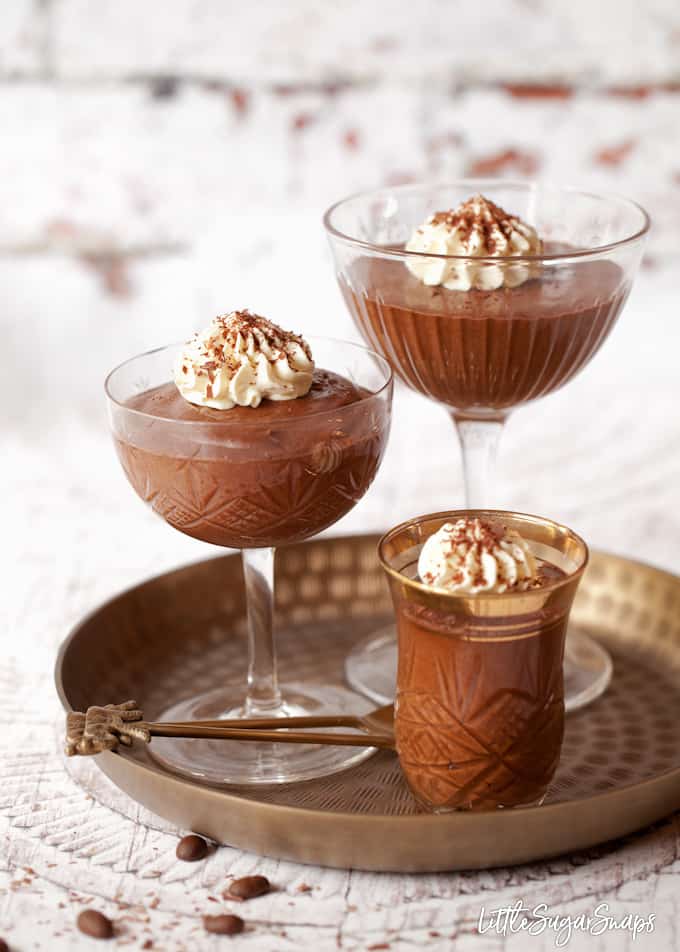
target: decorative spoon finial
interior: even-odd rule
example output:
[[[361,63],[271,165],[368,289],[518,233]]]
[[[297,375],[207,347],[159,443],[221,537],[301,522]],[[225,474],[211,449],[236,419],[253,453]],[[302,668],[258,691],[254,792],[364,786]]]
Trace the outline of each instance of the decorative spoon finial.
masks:
[[[106,750],[116,750],[120,744],[130,747],[134,738],[149,743],[151,735],[149,730],[143,723],[143,714],[133,699],[118,705],[94,706],[88,708],[85,714],[78,712],[68,712],[65,747],[66,756],[97,754]]]

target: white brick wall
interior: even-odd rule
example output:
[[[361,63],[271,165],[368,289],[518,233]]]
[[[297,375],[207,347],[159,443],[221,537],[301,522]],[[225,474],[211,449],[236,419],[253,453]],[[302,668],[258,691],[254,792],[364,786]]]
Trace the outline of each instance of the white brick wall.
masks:
[[[249,305],[301,331],[356,336],[336,290],[319,218],[326,205],[344,193],[378,184],[483,172],[516,176],[531,175],[627,193],[649,207],[656,222],[647,267],[627,343],[595,363],[593,392],[577,382],[559,399],[564,429],[578,442],[603,392],[627,390],[620,413],[632,423],[622,438],[629,473],[649,464],[649,453],[680,439],[679,421],[653,407],[672,405],[673,368],[662,371],[653,350],[663,338],[665,361],[678,350],[671,291],[680,253],[680,11],[677,1],[488,0],[483,9],[462,0],[326,0],[259,0],[246,5],[220,0],[3,0],[0,9],[0,320],[3,344],[0,400],[17,439],[31,439],[47,420],[57,437],[63,427],[103,428],[101,382],[107,368],[132,353],[184,335],[220,310]],[[560,434],[544,444],[538,421],[558,403],[547,401],[514,420],[504,459],[511,500],[528,505],[525,466],[546,472],[530,481],[537,508],[585,518],[577,485],[567,496],[549,461],[559,456]],[[411,396],[403,397],[386,471],[373,506],[377,514],[391,493],[405,515],[422,475],[409,467],[438,444],[442,462],[455,460],[452,435],[442,414]],[[460,478],[448,468],[432,477],[433,499],[460,498]],[[640,366],[636,335],[650,310],[660,331]],[[632,421],[639,403],[649,407],[650,430],[642,441]],[[592,478],[612,481],[613,449]],[[637,491],[630,479],[622,493]]]
[[[168,73],[215,77],[244,82],[319,82],[339,78],[381,80],[387,77],[420,82],[430,77],[470,81],[494,81],[502,77],[529,80],[570,78],[603,82],[657,81],[679,76],[680,10],[673,0],[596,0],[552,0],[548,3],[519,0],[488,0],[482,5],[456,0],[418,0],[418,4],[389,0],[256,0],[246,4],[225,0],[151,0],[142,6],[135,0],[55,0],[55,60],[59,75],[83,77]]]
[[[304,208],[320,217],[324,208],[343,193],[386,182],[460,176],[489,168],[517,177],[531,171],[553,180],[628,193],[650,207],[656,220],[653,254],[678,254],[680,231],[680,94],[658,92],[647,100],[625,99],[584,91],[567,100],[515,98],[500,90],[470,89],[456,93],[376,86],[330,96],[314,91],[286,97],[265,90],[253,91],[243,112],[224,91],[208,91],[193,83],[181,87],[171,98],[155,99],[145,85],[66,86],[41,83],[0,85],[0,123],[4,141],[0,154],[0,246],[6,250],[42,247],[133,250],[149,247],[190,246],[217,222],[228,223],[253,214]]]
[[[40,0],[4,0],[0,12],[0,76],[15,78],[21,76],[42,74],[46,68],[48,33],[48,18],[44,7]]]

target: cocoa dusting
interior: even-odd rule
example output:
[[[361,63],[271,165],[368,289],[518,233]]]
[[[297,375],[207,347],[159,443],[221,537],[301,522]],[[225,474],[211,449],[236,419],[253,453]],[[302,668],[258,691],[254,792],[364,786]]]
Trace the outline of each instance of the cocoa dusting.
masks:
[[[473,232],[479,235],[489,254],[494,255],[497,249],[499,232],[508,240],[518,225],[518,217],[510,215],[494,203],[478,195],[461,204],[458,208],[437,212],[429,219],[433,225],[444,225],[452,231],[457,231],[459,236],[464,243],[468,242]]]

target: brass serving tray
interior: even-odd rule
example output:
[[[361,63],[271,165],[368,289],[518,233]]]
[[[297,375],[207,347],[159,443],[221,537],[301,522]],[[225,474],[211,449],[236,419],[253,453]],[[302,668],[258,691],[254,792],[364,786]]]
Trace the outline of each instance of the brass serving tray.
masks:
[[[356,768],[319,780],[266,788],[216,788],[194,783],[165,771],[151,759],[145,747],[98,755],[99,766],[119,787],[150,810],[183,828],[201,832],[223,843],[271,856],[327,866],[406,872],[475,869],[526,862],[584,848],[627,834],[680,808],[680,578],[651,567],[595,551],[577,597],[572,619],[604,642],[614,657],[614,675],[607,693],[588,708],[568,716],[561,764],[545,804],[534,808],[432,816],[420,813],[403,782],[395,754],[381,752]],[[64,708],[84,710],[90,704],[136,698],[148,718],[155,718],[168,703],[245,671],[244,600],[239,556],[230,555],[184,567],[140,584],[99,607],[74,629],[62,647],[56,667],[57,686]],[[277,556],[278,641],[283,675],[288,670],[297,682],[310,678],[341,683],[344,657],[354,643],[390,620],[389,596],[375,553],[377,536],[356,536],[320,540],[280,550]]]

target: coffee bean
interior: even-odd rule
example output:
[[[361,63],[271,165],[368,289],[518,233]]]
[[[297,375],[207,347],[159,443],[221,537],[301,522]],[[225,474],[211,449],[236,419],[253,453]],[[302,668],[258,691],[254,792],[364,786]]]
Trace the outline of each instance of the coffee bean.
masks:
[[[114,934],[113,925],[110,919],[98,911],[93,909],[89,909],[80,913],[77,920],[77,927],[83,933],[91,937],[99,939],[108,939],[112,938]]]
[[[248,900],[265,894],[270,891],[270,883],[266,877],[259,875],[253,875],[234,880],[224,892],[222,897],[229,899],[240,901]]]
[[[176,850],[176,855],[178,859],[187,862],[194,862],[205,858],[208,852],[208,843],[201,837],[194,834],[190,834],[179,840]]]
[[[202,921],[207,932],[223,935],[235,935],[242,932],[245,925],[244,920],[238,916],[227,914],[212,916],[204,916]]]

